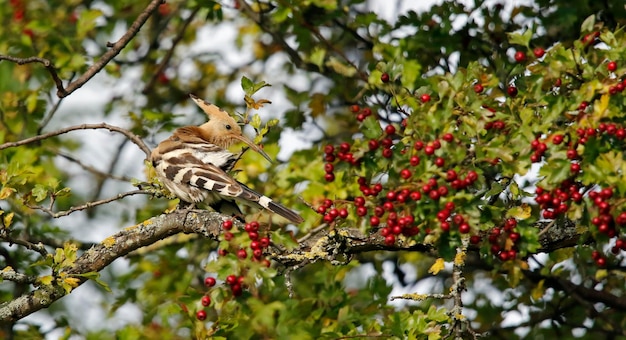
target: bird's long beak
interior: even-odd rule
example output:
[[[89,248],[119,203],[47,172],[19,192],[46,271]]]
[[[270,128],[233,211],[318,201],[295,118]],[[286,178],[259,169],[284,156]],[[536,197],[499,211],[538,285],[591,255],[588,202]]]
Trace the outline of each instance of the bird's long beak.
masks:
[[[251,149],[259,153],[260,154],[271,163],[274,163],[270,156],[265,153],[261,148],[245,136],[241,135],[240,136],[234,135],[233,138],[235,138],[249,146]]]

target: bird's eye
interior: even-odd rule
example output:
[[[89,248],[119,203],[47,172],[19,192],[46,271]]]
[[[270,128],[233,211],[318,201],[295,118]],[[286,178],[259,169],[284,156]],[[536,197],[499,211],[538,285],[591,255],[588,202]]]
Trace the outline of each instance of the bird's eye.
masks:
[[[226,126],[225,124],[225,127],[227,130],[231,130],[232,126],[231,128],[231,125],[227,124]]]

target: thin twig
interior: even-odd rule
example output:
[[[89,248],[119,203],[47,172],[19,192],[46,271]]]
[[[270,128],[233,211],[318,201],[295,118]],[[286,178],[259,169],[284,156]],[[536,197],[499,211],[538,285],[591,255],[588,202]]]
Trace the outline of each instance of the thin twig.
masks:
[[[56,85],[58,92],[65,91],[62,81],[59,76],[51,62],[48,59],[37,57],[19,58],[11,56],[5,55],[0,55],[0,61],[5,60],[13,62],[19,65],[22,65],[30,63],[41,63],[47,69]]]
[[[43,256],[41,257],[46,257],[48,253],[43,244],[40,243],[36,244],[25,240],[19,239],[14,239],[10,237],[6,231],[6,229],[2,229],[0,232],[0,239],[6,240],[10,244],[15,244],[26,247],[27,249],[36,251]]]
[[[58,155],[66,159],[71,162],[75,163],[82,168],[87,171],[99,177],[108,178],[120,181],[127,182],[131,182],[132,178],[125,176],[119,176],[99,170],[92,166],[84,163],[78,159],[71,155],[58,151],[53,151]]]
[[[66,216],[74,212],[83,210],[91,208],[100,205],[105,204],[130,196],[140,194],[149,194],[148,190],[136,190],[122,193],[121,193],[113,197],[96,201],[88,202],[82,205],[74,207],[64,211],[55,212],[50,208],[45,207],[41,206],[35,206],[27,205],[27,207],[33,209],[42,211],[55,218]]]
[[[100,123],[98,124],[83,124],[69,127],[28,138],[20,141],[5,143],[0,145],[0,150],[23,145],[39,141],[45,139],[63,134],[71,131],[93,129],[106,129],[113,132],[117,132],[123,134],[139,147],[146,155],[146,157],[149,157],[151,152],[150,148],[145,144],[141,138],[130,131],[122,128],[104,123]]]
[[[131,41],[148,19],[157,9],[160,4],[165,2],[162,0],[152,0],[141,14],[136,19],[125,34],[115,43],[107,43],[107,47],[112,48],[104,53],[101,58],[92,65],[86,72],[73,82],[69,84],[64,91],[58,91],[57,94],[60,98],[67,96],[77,89],[81,87],[107,65],[114,57],[118,55],[125,46]]]
[[[149,93],[154,85],[160,74],[162,74],[167,66],[173,55],[176,47],[182,40],[184,38],[184,34],[188,27],[195,17],[199,11],[201,7],[197,6],[183,23],[182,27],[174,39],[171,47],[158,65],[156,70],[151,78],[142,91],[143,95]]]
[[[18,283],[33,283],[35,282],[37,277],[35,276],[31,276],[19,273],[10,268],[11,269],[4,269],[0,271],[0,278]]]

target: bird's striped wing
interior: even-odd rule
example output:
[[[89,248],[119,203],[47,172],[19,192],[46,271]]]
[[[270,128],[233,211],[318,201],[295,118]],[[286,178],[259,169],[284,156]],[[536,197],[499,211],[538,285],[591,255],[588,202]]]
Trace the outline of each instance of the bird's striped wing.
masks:
[[[286,218],[295,223],[300,223],[304,220],[297,213],[275,202],[270,198],[251,189],[236,180],[230,176],[220,168],[212,164],[203,164],[198,166],[188,168],[184,170],[190,173],[188,182],[191,186],[214,192],[226,199],[235,199],[243,203],[259,206]]]

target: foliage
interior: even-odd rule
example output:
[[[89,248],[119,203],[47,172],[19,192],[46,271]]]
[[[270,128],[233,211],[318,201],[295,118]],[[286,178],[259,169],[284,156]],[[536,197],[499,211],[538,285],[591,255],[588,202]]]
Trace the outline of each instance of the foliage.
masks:
[[[486,332],[491,337],[625,337],[624,256],[626,250],[625,117],[626,56],[625,9],[619,1],[594,2],[536,1],[534,6],[489,6],[481,0],[474,6],[448,1],[422,12],[408,11],[389,19],[370,10],[364,1],[174,1],[166,3],[13,0],[0,8],[0,144],[0,247],[0,311],[12,302],[33,314],[18,298],[32,293],[40,301],[70,295],[87,280],[103,299],[102,307],[110,319],[130,304],[140,311],[138,320],[111,330],[81,321],[64,299],[39,312],[50,317],[54,336],[96,338],[317,338],[370,337],[432,339],[475,336]],[[129,149],[145,151],[179,125],[200,123],[203,117],[185,118],[191,92],[235,114],[257,134],[256,139],[275,159],[292,135],[305,136],[299,148],[273,165],[247,151],[238,165],[237,179],[300,212],[306,221],[296,229],[255,210],[246,210],[248,224],[224,218],[205,223],[206,233],[193,229],[164,240],[127,240],[148,248],[112,255],[126,259],[123,271],[107,263],[99,273],[87,269],[89,248],[112,252],[126,233],[139,234],[176,201],[166,200],[147,163],[131,156],[146,177],[135,179],[120,170]],[[112,88],[105,107],[85,106],[78,112],[63,113],[64,100],[91,85]],[[48,331],[29,320],[14,320],[0,312],[3,338],[38,338]],[[80,239],[68,215],[79,216],[82,228],[94,230],[112,218],[119,232],[104,239]],[[82,129],[108,129],[121,138],[116,150],[71,135]],[[213,42],[224,40],[215,33],[234,28],[233,52]],[[125,127],[71,125],[90,122],[93,116]],[[53,126],[66,128],[64,132],[44,134]],[[76,169],[89,179],[76,181]],[[108,199],[105,193],[122,192],[139,187]],[[117,200],[128,200],[120,210]]]

